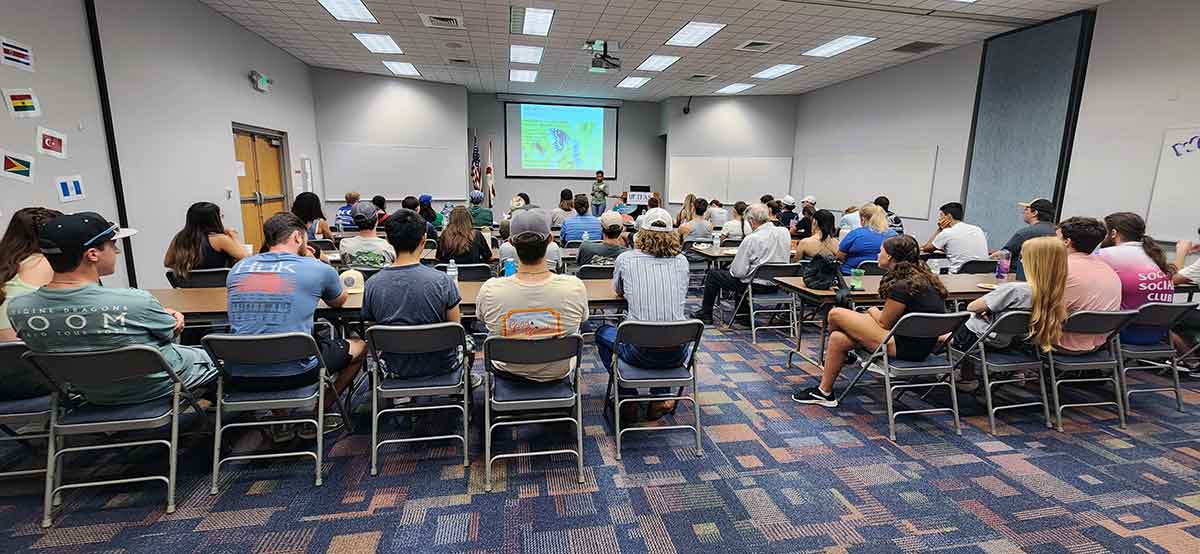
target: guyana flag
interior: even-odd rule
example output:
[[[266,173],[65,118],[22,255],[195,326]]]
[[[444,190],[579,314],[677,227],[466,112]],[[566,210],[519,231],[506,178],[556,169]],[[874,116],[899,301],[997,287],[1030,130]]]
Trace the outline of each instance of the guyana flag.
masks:
[[[33,95],[29,94],[13,94],[8,97],[14,112],[32,112],[37,110]]]
[[[5,152],[2,157],[2,172],[4,176],[26,182],[32,181],[32,170],[33,162],[32,157]]]

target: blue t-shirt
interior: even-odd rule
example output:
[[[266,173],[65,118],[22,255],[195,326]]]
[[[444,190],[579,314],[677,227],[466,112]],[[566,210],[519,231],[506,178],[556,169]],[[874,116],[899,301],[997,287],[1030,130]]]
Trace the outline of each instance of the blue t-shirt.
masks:
[[[846,259],[841,268],[843,274],[850,275],[852,269],[857,268],[861,262],[877,260],[882,243],[889,237],[896,236],[896,232],[890,229],[880,232],[868,227],[860,227],[849,232],[842,240],[839,245],[839,250],[846,255]]]
[[[365,321],[372,321],[385,325],[419,325],[446,322],[446,312],[459,304],[462,300],[456,284],[446,273],[422,264],[405,266],[391,266],[382,269],[366,283],[361,314]],[[450,372],[458,368],[457,351],[447,351],[413,355],[389,354],[384,357],[384,372],[395,377],[410,377],[436,375]]]
[[[349,227],[356,228],[355,224],[351,215],[352,204],[348,204],[338,208],[335,220],[335,224],[344,228]]]
[[[568,241],[575,240],[582,240],[582,236],[584,232],[589,233],[589,240],[602,240],[602,231],[599,218],[589,214],[577,215],[564,221],[561,226],[560,233],[560,239],[564,244]]]
[[[230,271],[227,279],[229,319],[234,335],[250,335],[294,332],[312,333],[315,311],[319,300],[333,301],[344,292],[337,272],[330,266],[316,259],[289,253],[268,252],[240,260]],[[229,367],[230,372],[236,375],[240,373],[257,377],[284,376],[302,373],[314,366],[314,359],[278,364],[264,364],[241,368]]]

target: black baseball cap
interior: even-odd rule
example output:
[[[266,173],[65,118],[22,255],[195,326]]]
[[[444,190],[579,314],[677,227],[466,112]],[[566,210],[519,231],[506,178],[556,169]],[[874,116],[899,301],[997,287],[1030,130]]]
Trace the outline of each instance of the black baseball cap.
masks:
[[[72,261],[80,259],[86,250],[99,247],[109,240],[117,240],[131,236],[137,233],[136,229],[120,228],[118,224],[109,221],[96,212],[80,212],[78,213],[60,215],[44,223],[39,230],[39,249],[48,259]]]

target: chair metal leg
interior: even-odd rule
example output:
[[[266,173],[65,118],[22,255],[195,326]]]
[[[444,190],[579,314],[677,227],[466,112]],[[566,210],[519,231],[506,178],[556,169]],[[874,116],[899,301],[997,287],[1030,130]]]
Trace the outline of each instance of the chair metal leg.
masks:
[[[582,411],[582,397],[578,389],[580,376],[578,373],[579,369],[577,367],[575,377],[576,381],[575,402],[575,413],[576,419],[575,423],[577,439],[577,482],[581,484],[585,481],[583,466],[584,451],[582,426],[583,428]]]
[[[215,416],[215,426],[213,448],[211,479],[210,495],[216,495],[218,492],[217,484],[220,464],[221,438],[223,429],[222,424],[223,398],[223,378],[218,378],[217,398]]]
[[[485,451],[485,488],[486,492],[492,492],[492,487],[491,479],[492,471],[492,432],[490,412],[491,375],[490,371],[485,371],[484,378],[484,406],[485,414],[484,429]]]
[[[951,369],[950,376],[950,392],[953,412],[956,435],[961,436],[962,432],[960,418],[959,406],[957,394],[957,380],[955,371]]]
[[[378,439],[379,414],[378,397],[378,382],[373,377],[371,385],[371,401],[372,411],[371,434],[371,463],[370,474],[374,476],[378,475],[378,450],[379,446]]]
[[[53,394],[51,398],[50,413],[50,421],[48,435],[46,474],[44,489],[42,528],[50,528],[52,521],[51,517],[53,508],[52,503],[54,494],[56,470],[56,456],[57,438],[55,431],[57,420],[57,394]]]
[[[59,470],[55,473],[54,480],[54,488],[57,490],[62,484],[64,472],[60,464]],[[53,506],[58,508],[62,503],[62,492],[56,492],[53,497],[52,502]],[[57,445],[57,451],[61,451],[64,447],[65,441],[65,437],[61,435],[56,437]]]
[[[1116,396],[1119,419],[1119,425],[1121,429],[1126,429],[1126,405],[1124,395],[1124,390],[1122,386],[1124,370],[1124,362],[1120,350],[1120,341],[1117,337],[1110,346],[1113,357],[1117,360],[1117,364],[1113,371],[1113,383],[1116,390]]]
[[[320,374],[320,383],[318,397],[317,412],[316,435],[315,483],[315,486],[322,486],[322,474],[324,438],[325,387],[330,386],[326,381],[326,377],[324,367]]]
[[[886,408],[888,420],[889,434],[890,439],[894,442],[896,441],[894,408],[893,403],[893,392],[890,375],[890,370],[884,360],[884,373],[886,401]]]
[[[1052,428],[1053,426],[1050,413],[1050,404],[1047,395],[1044,372],[1039,369],[1037,375],[1044,415],[1046,428]]]
[[[1184,412],[1181,394],[1178,361],[1177,357],[1172,357],[1170,360],[1174,391],[1178,412]]]
[[[470,368],[468,367],[464,369],[463,402],[462,426],[463,434],[463,466],[468,468],[470,464],[469,453],[469,439],[470,403],[472,391],[471,388],[471,377]]]
[[[170,514],[175,512],[175,497],[177,466],[178,440],[179,430],[181,385],[175,382],[172,398],[173,409],[172,409],[169,453],[168,451],[169,459],[168,461],[169,467],[167,487],[167,504],[166,513]]]
[[[616,446],[615,460],[621,461],[621,422],[620,418],[621,406],[619,396],[619,384],[614,384],[612,397],[614,409],[614,423]],[[614,365],[614,381],[616,377],[617,366]]]
[[[989,433],[994,435],[996,431],[995,426],[995,415],[992,392],[989,376],[988,365],[986,362],[986,354],[983,354],[980,359],[980,371],[984,389],[986,408],[988,413]]]
[[[698,399],[698,390],[697,381],[695,373],[695,369],[693,366],[692,371],[692,407],[694,415],[696,445],[697,457],[703,457],[704,453],[702,443],[700,406]]]
[[[1062,406],[1059,393],[1059,385],[1054,360],[1053,352],[1048,353],[1049,365],[1048,363],[1051,382],[1051,388],[1055,407],[1056,425],[1058,431],[1063,432]]]

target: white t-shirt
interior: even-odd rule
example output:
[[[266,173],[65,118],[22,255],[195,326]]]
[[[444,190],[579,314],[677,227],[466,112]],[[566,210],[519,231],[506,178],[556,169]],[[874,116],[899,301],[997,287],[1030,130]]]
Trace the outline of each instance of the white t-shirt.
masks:
[[[1178,273],[1192,283],[1200,283],[1200,260],[1198,260],[1184,267],[1179,269]]]
[[[933,246],[945,253],[950,262],[951,271],[956,273],[965,262],[972,260],[989,259],[989,254],[986,233],[979,227],[961,221],[941,231],[932,241]]]

